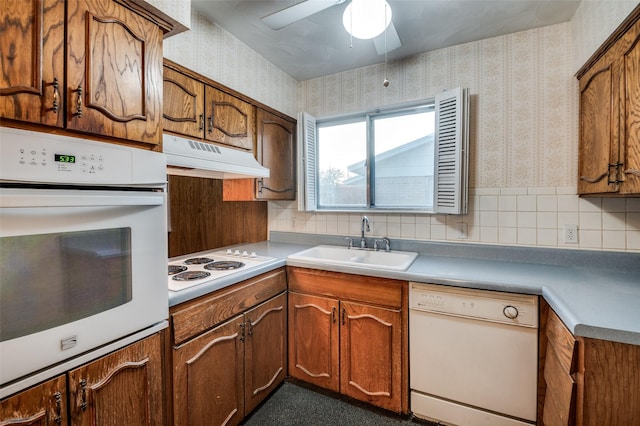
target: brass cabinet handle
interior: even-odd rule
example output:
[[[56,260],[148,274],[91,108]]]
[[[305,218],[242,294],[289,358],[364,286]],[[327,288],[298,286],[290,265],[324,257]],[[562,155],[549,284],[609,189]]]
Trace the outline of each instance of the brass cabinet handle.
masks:
[[[82,118],[83,114],[83,103],[82,99],[83,95],[83,90],[81,85],[79,85],[77,89],[75,91],[78,95],[77,94],[76,110],[74,114],[76,116],[80,118]]]
[[[197,130],[201,131],[204,130],[204,114],[200,114],[199,119],[199,129]]]
[[[346,323],[346,310],[344,307],[342,310],[342,325],[345,325]]]
[[[332,309],[332,321],[335,325],[336,321],[336,310],[337,310],[335,306]]]
[[[209,115],[211,116],[208,116],[208,133],[212,133],[213,131],[213,115]]]
[[[52,84],[53,88],[53,96],[52,107],[52,111],[57,114],[59,109],[59,86],[58,79],[56,78],[55,77]]]

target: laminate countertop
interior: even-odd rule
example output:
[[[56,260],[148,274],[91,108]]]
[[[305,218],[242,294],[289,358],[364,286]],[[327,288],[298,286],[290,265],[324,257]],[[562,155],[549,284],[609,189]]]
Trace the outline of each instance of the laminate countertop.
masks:
[[[333,271],[468,288],[516,293],[541,295],[574,335],[631,344],[640,346],[640,253],[632,253],[502,246],[391,240],[392,250],[414,251],[420,254],[406,271],[373,270],[361,267],[326,265],[319,266],[309,262],[287,259],[290,255],[319,244],[344,245],[344,237],[307,234],[272,232],[269,241],[231,246],[235,249],[253,251],[273,259],[252,270],[231,275],[211,283],[199,285],[177,292],[169,292],[169,305],[173,306],[285,265],[313,268]]]

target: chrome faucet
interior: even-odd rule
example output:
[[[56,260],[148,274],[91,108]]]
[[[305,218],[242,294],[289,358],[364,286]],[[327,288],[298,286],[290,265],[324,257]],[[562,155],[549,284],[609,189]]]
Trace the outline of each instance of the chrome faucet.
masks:
[[[362,220],[361,229],[361,239],[360,246],[362,249],[366,248],[365,231],[369,233],[370,229],[369,220],[367,216],[363,216]]]

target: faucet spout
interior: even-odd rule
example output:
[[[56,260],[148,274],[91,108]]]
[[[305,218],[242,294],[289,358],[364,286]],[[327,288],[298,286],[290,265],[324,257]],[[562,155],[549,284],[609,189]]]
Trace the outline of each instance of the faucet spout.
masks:
[[[365,231],[369,233],[370,229],[369,220],[367,216],[363,216],[362,220],[361,229],[361,241],[360,245],[362,249],[366,248]]]

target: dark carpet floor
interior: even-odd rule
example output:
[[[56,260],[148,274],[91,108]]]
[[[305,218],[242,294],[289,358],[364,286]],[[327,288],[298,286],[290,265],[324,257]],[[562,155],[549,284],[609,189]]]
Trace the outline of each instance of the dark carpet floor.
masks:
[[[301,425],[308,426],[319,425],[326,426],[330,425],[351,426],[408,426],[427,425],[432,423],[413,421],[406,416],[397,416],[392,413],[366,407],[358,402],[346,401],[332,395],[317,392],[293,383],[285,382],[260,406],[241,424],[249,426],[290,425]]]

